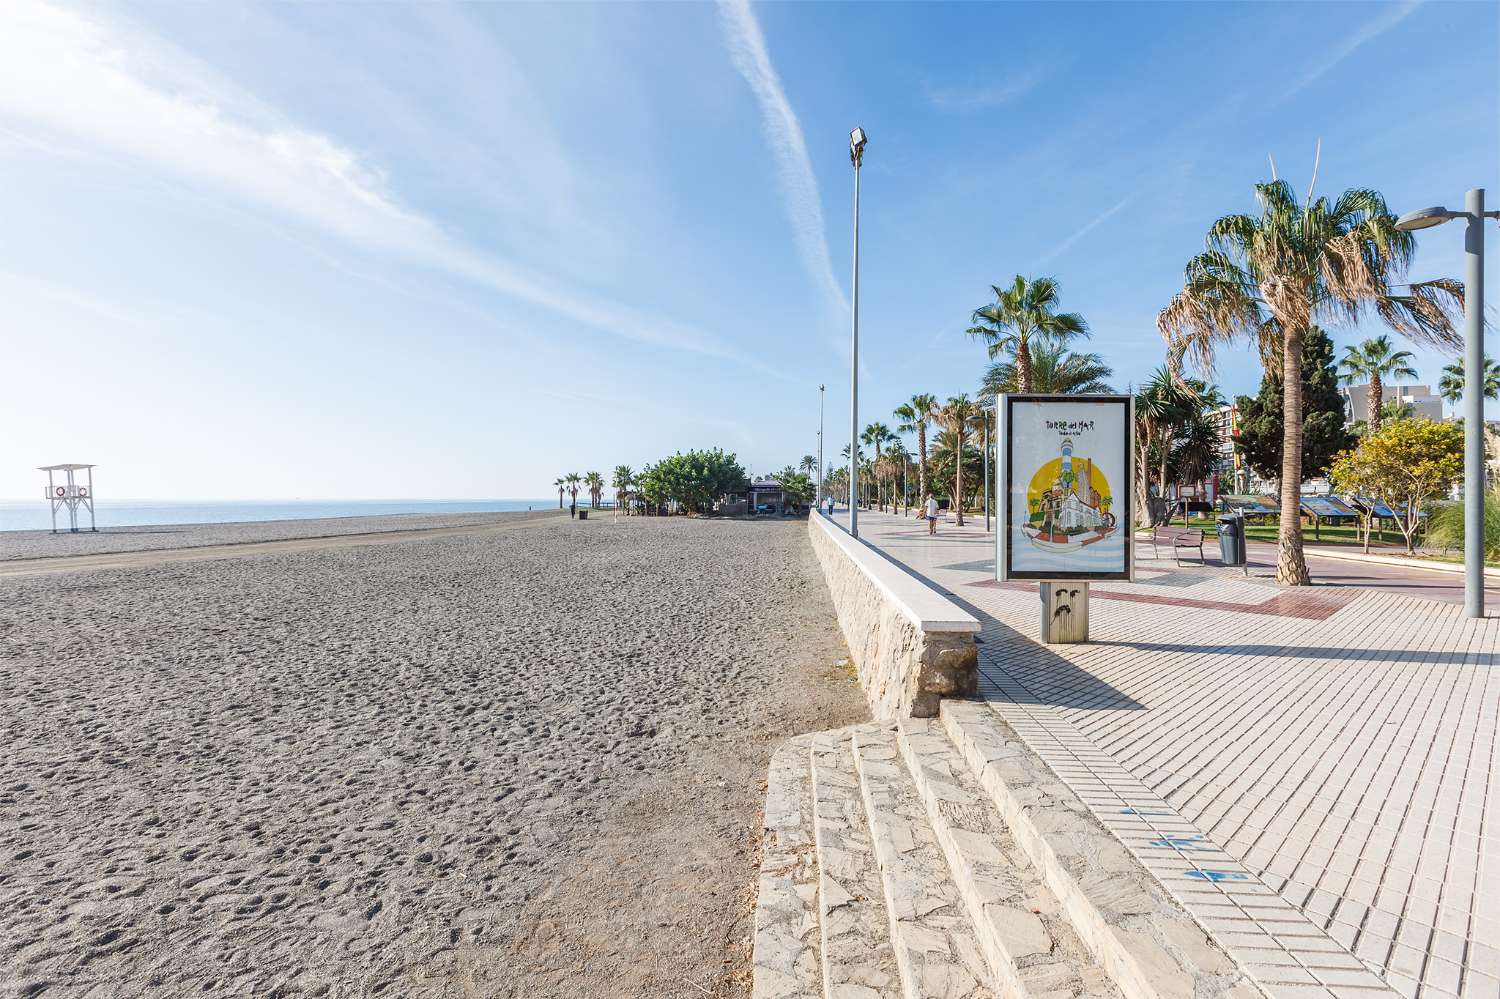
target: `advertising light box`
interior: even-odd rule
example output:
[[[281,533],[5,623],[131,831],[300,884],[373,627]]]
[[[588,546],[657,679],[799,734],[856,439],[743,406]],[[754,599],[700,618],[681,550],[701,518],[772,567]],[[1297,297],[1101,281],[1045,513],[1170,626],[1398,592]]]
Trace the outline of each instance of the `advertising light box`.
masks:
[[[1127,396],[1008,395],[999,397],[997,439],[1002,445],[999,467],[1002,522],[998,525],[996,569],[999,580],[1124,580],[1132,578],[1133,399]]]

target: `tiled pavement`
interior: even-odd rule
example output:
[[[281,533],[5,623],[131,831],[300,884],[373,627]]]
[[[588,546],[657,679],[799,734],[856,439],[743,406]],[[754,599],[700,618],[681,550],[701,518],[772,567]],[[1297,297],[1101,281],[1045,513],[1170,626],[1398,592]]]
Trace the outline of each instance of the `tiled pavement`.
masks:
[[[1500,682],[1493,682],[1500,620],[1468,621],[1455,606],[1392,593],[1345,588],[1282,590],[1223,568],[1178,569],[1169,561],[1139,563],[1137,583],[1094,584],[1090,645],[1039,646],[1039,606],[1034,585],[993,582],[993,535],[947,524],[934,540],[918,522],[863,512],[861,536],[957,599],[981,618],[983,692],[998,711],[1182,900],[1259,961],[1291,967],[1310,995],[1326,995],[1361,972],[1306,952],[1296,926],[1309,918],[1404,995],[1500,997],[1500,742],[1496,742]]]

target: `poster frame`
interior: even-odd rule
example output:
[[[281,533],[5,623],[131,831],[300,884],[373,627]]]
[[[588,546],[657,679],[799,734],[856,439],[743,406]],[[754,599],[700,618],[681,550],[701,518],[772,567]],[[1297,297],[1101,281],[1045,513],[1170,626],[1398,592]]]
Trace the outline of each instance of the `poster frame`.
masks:
[[[1132,581],[1135,577],[1135,484],[1134,397],[1129,395],[1051,394],[1000,394],[995,411],[997,440],[1003,442],[1004,454],[998,465],[999,480],[997,484],[1002,520],[996,524],[996,579],[1000,581],[1099,580]],[[1019,403],[1051,402],[1119,406],[1124,409],[1124,470],[1127,485],[1121,523],[1125,530],[1125,570],[1120,572],[1017,570],[1011,569],[1012,460],[1011,415],[1012,405]]]

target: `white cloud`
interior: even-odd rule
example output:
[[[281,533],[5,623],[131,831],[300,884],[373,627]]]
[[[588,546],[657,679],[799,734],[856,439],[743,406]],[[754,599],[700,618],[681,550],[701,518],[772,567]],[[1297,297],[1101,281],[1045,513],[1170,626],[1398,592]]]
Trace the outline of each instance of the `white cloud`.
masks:
[[[936,88],[929,85],[925,88],[929,102],[941,110],[954,111],[972,111],[1002,105],[1018,98],[1033,90],[1047,74],[1036,70],[1006,80],[975,87]]]
[[[1364,45],[1400,24],[1422,4],[1425,0],[1403,0],[1403,2],[1387,5],[1378,16],[1366,23],[1331,47],[1325,54],[1288,88],[1284,91],[1279,99],[1284,100],[1293,96],[1330,71]]]
[[[1091,231],[1128,206],[1136,198],[1134,194],[1124,198],[1088,222],[1042,256],[1036,261],[1039,265],[1048,262],[1064,253]]]
[[[804,268],[815,285],[838,313],[848,313],[850,306],[841,286],[834,278],[827,246],[820,197],[802,129],[768,54],[763,34],[747,0],[721,0],[720,6],[726,41],[736,68],[749,83],[760,107],[763,127],[777,164],[778,177]]]
[[[463,277],[501,293],[591,327],[629,339],[721,358],[776,377],[791,378],[743,352],[685,324],[641,313],[623,304],[603,301],[585,289],[561,286],[451,238],[429,219],[400,205],[382,171],[331,137],[291,123],[184,52],[131,27],[30,0],[13,0],[6,8],[6,30],[0,33],[0,121],[9,132],[40,129],[53,147],[80,143],[90,151],[131,158],[190,184],[222,192],[337,237],[363,251],[380,253]]]

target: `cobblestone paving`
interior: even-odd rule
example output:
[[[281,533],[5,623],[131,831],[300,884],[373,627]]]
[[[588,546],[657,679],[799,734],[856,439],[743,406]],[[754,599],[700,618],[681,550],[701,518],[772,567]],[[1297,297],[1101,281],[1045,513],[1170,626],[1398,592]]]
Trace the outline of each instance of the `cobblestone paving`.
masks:
[[[1424,997],[1500,995],[1500,745],[1496,739],[1500,683],[1493,681],[1500,620],[1469,621],[1456,606],[1393,593],[1350,588],[1279,589],[1222,567],[1178,568],[1169,560],[1141,562],[1136,583],[1094,584],[1090,645],[1041,647],[1035,585],[993,582],[993,535],[945,523],[935,539],[911,521],[868,512],[861,516],[861,536],[958,599],[982,619],[981,667],[988,697],[1028,709],[1029,739],[1086,748],[1099,762],[1086,777],[1126,800],[1138,800],[1143,787],[1205,834],[1204,849],[1219,849],[1329,933],[1403,995]],[[1298,940],[1267,928],[1276,949],[1295,951]],[[1327,980],[1309,985],[1306,995],[1326,995]]]

